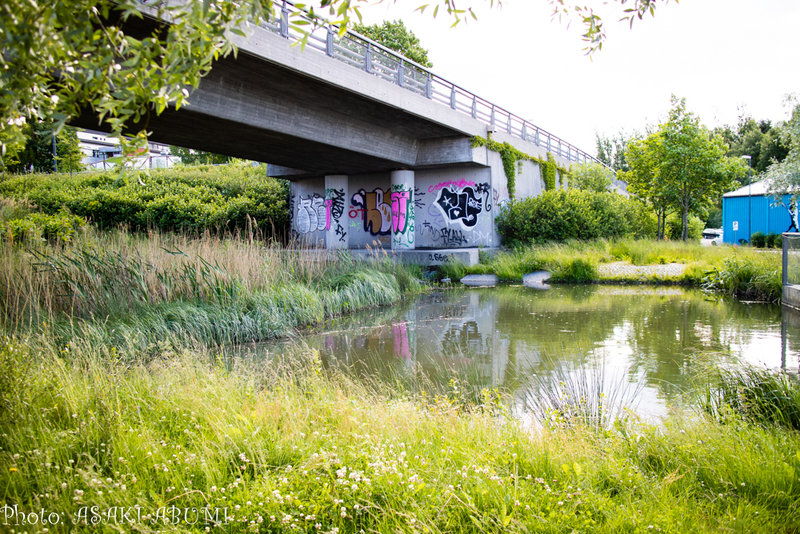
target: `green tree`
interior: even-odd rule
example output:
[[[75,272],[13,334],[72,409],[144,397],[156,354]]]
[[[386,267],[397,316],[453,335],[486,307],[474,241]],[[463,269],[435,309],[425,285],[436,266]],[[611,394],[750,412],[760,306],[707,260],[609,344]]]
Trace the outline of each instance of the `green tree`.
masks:
[[[41,122],[37,122],[32,125],[26,125],[25,142],[17,148],[14,161],[9,163],[8,167],[11,172],[38,172],[49,173],[55,170],[59,172],[74,172],[83,170],[84,166],[82,162],[83,155],[80,148],[75,127],[66,127],[56,134],[55,145],[56,155],[54,167],[52,127]]]
[[[757,120],[750,116],[744,115],[739,118],[737,127],[726,126],[715,129],[715,133],[719,134],[729,147],[727,155],[736,158],[749,154],[752,158],[753,172],[757,174],[762,173],[773,163],[782,161],[788,155],[789,147],[786,141],[785,123],[774,124],[769,120]]]
[[[609,168],[599,163],[588,162],[572,166],[570,170],[568,179],[570,188],[578,189],[583,191],[606,192],[608,191],[615,177],[614,173]]]
[[[741,160],[724,156],[727,148],[722,137],[714,134],[700,124],[699,119],[686,109],[685,99],[679,99],[673,96],[668,121],[644,139],[631,141],[628,146],[628,159],[631,170],[623,175],[628,184],[628,190],[649,204],[654,210],[658,218],[658,237],[663,239],[667,214],[674,210],[680,213],[682,229],[681,237],[685,242],[689,236],[689,216],[693,214],[705,217],[709,209],[724,191],[730,187],[735,178],[747,172]]]
[[[170,146],[170,152],[173,156],[180,157],[182,163],[186,165],[197,165],[220,164],[230,163],[234,158],[228,156],[197,150],[175,146]]]
[[[424,67],[432,68],[433,66],[428,57],[428,50],[422,47],[418,38],[410,30],[406,28],[402,20],[385,21],[381,24],[374,24],[369,26],[358,23],[353,26],[354,31],[395,51]]]
[[[734,179],[746,172],[741,160],[725,157],[727,149],[722,138],[713,134],[700,124],[698,117],[686,110],[685,99],[679,99],[673,96],[668,121],[660,127],[659,134],[662,138],[661,149],[658,163],[659,171],[670,194],[676,201],[681,214],[682,228],[682,239],[687,242],[689,235],[689,215],[693,213],[705,216],[709,207],[726,189],[730,188]]]
[[[643,139],[633,139],[628,142],[627,151],[629,170],[618,175],[628,183],[627,190],[646,205],[650,207],[657,216],[657,226],[656,235],[659,240],[664,239],[666,234],[666,218],[674,208],[675,202],[674,192],[667,187],[663,177],[660,173],[659,162],[663,139],[658,133],[654,133]]]
[[[624,132],[620,131],[616,136],[610,137],[596,133],[596,138],[597,158],[604,164],[618,173],[629,171],[629,166],[626,159],[626,151],[629,138]]]

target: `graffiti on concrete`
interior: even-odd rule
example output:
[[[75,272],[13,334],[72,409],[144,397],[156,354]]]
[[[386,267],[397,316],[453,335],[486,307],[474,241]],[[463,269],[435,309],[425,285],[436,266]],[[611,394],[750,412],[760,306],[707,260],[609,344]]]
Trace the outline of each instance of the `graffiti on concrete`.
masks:
[[[319,230],[327,230],[330,222],[325,204],[325,200],[319,194],[311,194],[306,197],[299,197],[299,205],[297,209],[296,224],[296,229],[298,233],[305,234]]]
[[[476,195],[483,195],[484,208],[486,212],[492,212],[491,189],[488,183],[480,183],[475,187]]]
[[[426,193],[422,191],[419,187],[414,187],[414,203],[415,209],[419,210],[423,209],[425,205],[424,198]]]
[[[393,185],[391,195],[392,232],[396,234],[404,234],[408,231],[412,235],[414,231],[414,205],[412,197],[412,191],[401,185]]]
[[[392,186],[391,198],[392,214],[393,248],[411,248],[415,240],[415,205],[413,201],[413,191],[408,187],[401,184],[396,184]]]
[[[429,186],[428,192],[433,193],[440,190],[445,189],[462,189],[466,187],[475,187],[475,182],[462,179],[458,181],[447,181],[441,182],[437,184]]]
[[[326,191],[326,197],[325,201],[327,221],[327,228],[330,229],[335,223],[335,235],[339,237],[339,242],[344,242],[347,233],[341,223],[341,220],[344,213],[345,203],[345,198],[344,189],[327,188]]]
[[[354,208],[350,209],[349,216],[352,220],[361,217],[364,231],[369,233],[374,236],[380,236],[389,235],[392,227],[392,222],[391,205],[383,201],[388,192],[378,188],[368,193],[364,189],[360,189],[351,199],[351,203]]]
[[[442,211],[447,220],[454,222],[460,222],[467,227],[474,227],[478,222],[478,216],[482,210],[482,203],[480,199],[476,197],[475,192],[472,187],[466,187],[459,192],[449,189],[442,189],[436,202]]]
[[[492,246],[492,231],[485,232],[475,231],[473,232],[472,239],[472,244],[475,245]]]
[[[464,234],[462,230],[443,228],[439,230],[439,231],[443,246],[448,247],[459,247],[469,242],[468,238]]]
[[[431,239],[435,241],[441,239],[439,229],[428,221],[424,221],[420,229],[420,233],[421,237],[426,237]]]
[[[466,228],[473,228],[478,222],[478,215],[484,211],[489,212],[492,208],[490,196],[492,190],[487,182],[481,184],[463,187],[459,190],[455,187],[443,188],[439,191],[439,195],[435,203],[449,222],[459,222]]]
[[[447,254],[435,253],[429,253],[428,256],[428,261],[437,262],[448,263],[451,259],[451,255]]]

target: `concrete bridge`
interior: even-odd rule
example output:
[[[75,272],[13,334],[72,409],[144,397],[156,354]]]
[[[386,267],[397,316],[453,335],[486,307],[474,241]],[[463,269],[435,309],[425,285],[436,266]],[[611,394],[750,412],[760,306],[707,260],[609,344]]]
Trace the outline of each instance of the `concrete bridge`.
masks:
[[[238,56],[220,59],[190,97],[191,104],[150,118],[151,140],[269,163],[268,175],[291,180],[292,231],[307,242],[333,249],[387,248],[409,261],[436,264],[456,258],[473,264],[479,247],[492,248],[500,244],[493,221],[500,205],[509,200],[508,183],[499,153],[470,145],[473,135],[509,143],[528,155],[546,158],[548,151],[562,167],[594,158],[542,129],[444,79],[376,43],[355,34],[338,37],[338,29],[322,25],[310,34],[304,51],[298,44],[300,38],[288,23],[290,16],[305,16],[286,2],[276,19],[255,28],[248,39],[237,38]],[[519,166],[515,182],[517,199],[539,194],[544,188],[538,165],[526,161]],[[156,21],[145,17],[131,32],[148,32]],[[99,128],[92,116],[76,120],[78,127]]]

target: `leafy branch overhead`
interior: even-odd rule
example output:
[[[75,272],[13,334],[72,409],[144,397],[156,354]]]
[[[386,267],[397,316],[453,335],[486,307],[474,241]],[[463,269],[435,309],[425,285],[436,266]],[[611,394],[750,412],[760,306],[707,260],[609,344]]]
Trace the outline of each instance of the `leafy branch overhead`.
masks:
[[[189,96],[212,67],[214,60],[237,52],[234,37],[246,38],[259,21],[277,18],[280,4],[271,0],[245,0],[238,2],[195,0],[172,2],[125,0],[57,0],[42,2],[7,0],[0,4],[0,155],[9,147],[24,142],[23,125],[42,122],[57,132],[71,119],[81,114],[92,114],[105,123],[113,134],[136,132],[135,147],[145,147],[149,118],[164,111],[168,106],[178,108],[188,103]],[[311,17],[290,19],[294,31],[306,35],[310,25],[322,24],[321,15],[326,16],[344,32],[351,25],[351,17],[361,21],[360,7],[368,0],[321,0],[315,9],[310,5],[299,4]],[[419,6],[420,12],[430,9],[434,16],[444,12],[456,24],[476,17],[472,5],[502,6],[502,0],[439,0]],[[589,10],[585,39],[591,39],[590,51],[598,48],[605,37],[599,17]],[[624,11],[640,18],[645,11],[653,11],[658,0],[633,0],[633,7]],[[587,14],[586,8],[571,7],[562,0],[550,0],[560,12]],[[146,15],[165,22],[150,31],[141,22]],[[623,6],[630,0],[616,0]]]
[[[587,43],[586,50],[588,55],[601,50],[603,44],[607,39],[602,17],[590,6],[581,6],[572,4],[564,0],[549,0],[553,10],[553,17],[561,20],[566,19],[579,19],[584,28],[582,36],[583,41]],[[631,29],[635,20],[642,20],[648,13],[654,17],[658,3],[668,4],[671,0],[611,0],[602,2],[603,5],[610,4],[618,4],[622,11],[620,20],[629,22]],[[680,0],[674,0],[676,4]]]

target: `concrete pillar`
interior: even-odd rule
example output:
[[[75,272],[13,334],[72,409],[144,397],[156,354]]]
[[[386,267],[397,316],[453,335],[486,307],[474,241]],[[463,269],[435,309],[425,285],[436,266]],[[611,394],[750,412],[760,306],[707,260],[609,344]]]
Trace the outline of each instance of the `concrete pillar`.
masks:
[[[415,172],[408,170],[399,170],[391,172],[391,202],[392,224],[391,233],[392,237],[391,246],[392,250],[411,250],[415,248],[415,217],[414,204]]]
[[[326,249],[348,249],[350,240],[349,230],[346,224],[346,208],[349,196],[348,179],[348,175],[329,175],[325,177],[325,202],[326,224]]]

